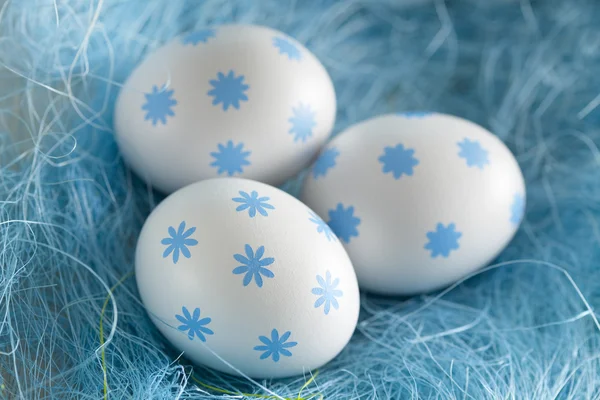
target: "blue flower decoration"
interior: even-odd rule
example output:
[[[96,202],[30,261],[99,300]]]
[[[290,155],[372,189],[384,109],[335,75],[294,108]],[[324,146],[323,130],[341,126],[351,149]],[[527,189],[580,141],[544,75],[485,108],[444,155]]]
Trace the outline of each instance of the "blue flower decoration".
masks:
[[[213,38],[217,35],[215,29],[204,29],[192,32],[191,32],[184,35],[181,40],[184,45],[190,44],[195,46],[202,42],[202,43],[206,43],[210,38]]]
[[[315,116],[315,112],[311,110],[310,106],[301,103],[296,107],[292,108],[293,116],[288,119],[292,126],[289,131],[289,133],[294,135],[294,142],[300,141],[305,142],[308,138],[312,136],[312,130],[316,125]]]
[[[206,337],[203,335],[213,335],[214,333],[212,330],[206,327],[210,323],[212,319],[207,317],[200,319],[201,311],[199,308],[195,308],[192,316],[185,306],[181,308],[183,315],[176,314],[176,318],[183,324],[177,328],[182,331],[188,331],[188,336],[189,340],[193,340],[196,335],[202,342],[206,342]]]
[[[273,40],[273,45],[278,49],[280,54],[284,54],[288,56],[289,60],[294,60],[301,61],[302,55],[298,47],[289,40],[285,38],[281,37],[274,37]]]
[[[232,176],[236,173],[243,173],[243,167],[252,164],[247,159],[251,153],[251,151],[243,151],[244,144],[241,143],[234,145],[233,141],[229,140],[226,145],[218,144],[218,152],[211,152],[210,155],[216,159],[209,165],[218,169],[218,174],[225,172],[230,176]]]
[[[426,236],[430,241],[423,247],[426,249],[431,251],[431,257],[434,258],[440,255],[445,258],[447,258],[452,250],[457,250],[459,247],[458,239],[462,236],[462,233],[455,231],[455,223],[450,223],[446,228],[442,223],[438,223],[435,231],[428,232]]]
[[[466,138],[461,142],[457,143],[460,148],[459,157],[464,158],[466,161],[468,167],[477,167],[483,169],[485,165],[489,164],[488,155],[488,151],[481,147],[479,141],[472,141]]]
[[[168,246],[163,253],[163,258],[167,257],[172,253],[173,264],[178,263],[180,251],[186,259],[192,256],[187,246],[197,246],[198,241],[189,237],[196,231],[196,227],[193,227],[186,230],[186,225],[185,221],[182,221],[179,226],[177,232],[171,225],[168,229],[169,236],[162,239],[161,243]]]
[[[327,223],[326,223],[316,214],[311,211],[309,212],[310,216],[309,220],[314,223],[316,224],[318,233],[324,233],[327,240],[330,241],[336,241],[336,237],[332,230]]]
[[[408,111],[404,112],[401,112],[397,114],[408,119],[421,119],[429,116],[433,114],[432,112],[426,111]]]
[[[332,281],[330,271],[326,271],[325,279],[321,276],[317,275],[316,278],[320,287],[313,288],[311,292],[315,295],[320,296],[315,302],[314,307],[317,308],[324,304],[324,310],[325,316],[329,314],[331,306],[336,310],[340,307],[336,297],[343,297],[343,291],[336,289],[339,284],[339,277]]]
[[[249,87],[249,85],[243,83],[244,79],[244,75],[235,76],[234,71],[230,70],[226,76],[221,71],[217,75],[217,79],[209,81],[213,88],[208,93],[208,95],[213,97],[213,106],[222,103],[222,109],[226,112],[231,105],[236,109],[239,109],[241,101],[248,101],[248,98],[245,92]]]
[[[335,209],[329,210],[329,219],[328,225],[335,234],[346,243],[350,242],[351,237],[358,237],[359,235],[357,228],[361,221],[358,217],[354,216],[354,206],[349,206],[346,210],[341,202],[339,203]]]
[[[275,207],[267,202],[271,198],[267,197],[258,197],[258,193],[256,191],[252,191],[250,195],[246,192],[240,190],[239,193],[242,197],[231,198],[234,202],[243,203],[236,208],[236,211],[243,211],[247,209],[250,217],[252,218],[256,216],[257,211],[264,216],[268,216],[266,209],[275,209]]]
[[[146,111],[145,120],[152,120],[152,124],[155,126],[159,120],[162,124],[166,124],[167,120],[167,117],[171,117],[175,115],[172,107],[177,104],[177,101],[173,98],[174,90],[166,90],[165,85],[159,90],[157,86],[153,86],[152,92],[144,94],[146,101],[141,108]]]
[[[386,146],[384,149],[384,153],[378,158],[379,162],[383,164],[383,173],[387,173],[391,172],[396,180],[400,178],[403,174],[408,176],[412,176],[414,167],[419,164],[419,161],[413,156],[415,152],[413,149],[405,149],[402,144],[399,144],[395,147]]]
[[[287,342],[292,332],[287,331],[280,337],[277,329],[273,329],[271,333],[271,338],[264,336],[259,336],[259,339],[264,345],[255,346],[253,350],[263,352],[260,357],[261,360],[271,357],[274,362],[278,362],[280,359],[280,355],[288,357],[292,357],[292,353],[288,349],[297,345],[297,342]]]
[[[265,251],[264,246],[260,246],[255,253],[250,245],[246,244],[245,249],[246,257],[240,254],[236,254],[233,256],[235,260],[239,262],[243,265],[237,267],[233,270],[233,274],[245,274],[243,281],[243,286],[248,286],[253,279],[253,278],[259,288],[263,286],[263,280],[262,275],[268,278],[274,278],[274,273],[265,267],[274,263],[275,259],[271,257],[267,258],[262,258]]]
[[[513,200],[511,207],[511,217],[510,221],[517,226],[523,218],[525,210],[525,200],[523,195],[519,194],[515,194]]]
[[[318,158],[313,167],[313,174],[314,180],[321,176],[326,176],[328,170],[336,165],[336,159],[340,153],[334,146],[323,151]]]

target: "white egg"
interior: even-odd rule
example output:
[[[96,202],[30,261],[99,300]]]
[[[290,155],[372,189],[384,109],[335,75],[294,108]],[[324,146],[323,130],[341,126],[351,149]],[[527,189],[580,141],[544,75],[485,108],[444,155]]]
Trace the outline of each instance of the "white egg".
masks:
[[[361,289],[384,294],[408,295],[441,288],[458,280],[493,260],[512,238],[522,219],[525,202],[525,183],[518,163],[505,145],[493,134],[470,121],[453,116],[435,113],[406,113],[380,116],[352,126],[334,138],[322,152],[305,181],[302,200],[323,218],[342,241],[353,263]]]
[[[189,33],[161,47],[142,62],[126,81],[116,103],[115,116],[115,134],[124,159],[140,176],[160,190],[169,193],[193,182],[214,177],[237,176],[258,180],[273,185],[279,185],[308,165],[329,136],[335,120],[336,102],[333,84],[326,70],[316,57],[296,41],[281,32],[266,27],[247,25],[225,25]]]
[[[170,195],[149,216],[140,234],[136,252],[136,278],[142,300],[153,321],[168,340],[192,361],[234,374],[242,373],[255,378],[285,377],[304,373],[321,366],[336,356],[348,342],[356,326],[359,309],[359,296],[357,280],[348,255],[324,222],[299,200],[276,188],[254,181],[236,178],[219,178],[195,183]]]

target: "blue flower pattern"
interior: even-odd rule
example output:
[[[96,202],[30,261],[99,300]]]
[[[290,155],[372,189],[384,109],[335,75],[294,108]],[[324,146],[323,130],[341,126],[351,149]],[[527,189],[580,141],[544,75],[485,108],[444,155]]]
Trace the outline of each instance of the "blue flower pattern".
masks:
[[[317,214],[310,212],[308,220],[316,225],[317,234],[323,234],[328,241],[335,241],[337,236],[346,243],[359,235],[358,227],[361,221],[354,213],[354,206],[345,207],[340,202],[335,209],[329,210],[329,222],[325,223]],[[243,74],[238,76],[231,70],[226,74],[219,71],[217,78],[209,81],[212,88],[207,94],[213,98],[212,105],[221,105],[225,112],[231,107],[239,110],[241,102],[248,101],[247,91],[249,87]],[[264,278],[274,278],[274,274],[268,267],[274,263],[274,257],[264,257],[265,249],[263,245],[254,250],[250,245],[245,244],[245,255],[235,254],[233,258],[241,264],[232,271],[234,275],[243,275],[243,285],[247,286],[254,281],[259,289],[264,285]],[[144,119],[152,121],[152,125],[167,124],[168,118],[175,116],[173,107],[178,104],[173,89],[168,90],[164,85],[160,88],[154,85],[151,92],[146,93],[142,110],[146,111]],[[216,160],[209,165],[218,169],[219,174],[226,173],[230,176],[243,172],[243,168],[251,164],[248,159],[251,153],[241,143],[235,144],[230,140],[225,144],[218,144],[218,152],[209,153]],[[403,175],[412,176],[419,161],[414,155],[415,151],[399,144],[394,147],[385,147],[383,153],[378,159],[383,166],[383,173],[390,173],[399,180]],[[438,222],[436,229],[425,234],[428,240],[424,247],[432,258],[441,257],[448,258],[451,252],[459,249],[459,243],[462,233],[457,231],[454,222],[447,225]],[[171,257],[176,265],[182,255],[187,258],[191,257],[190,247],[198,245],[198,241],[191,237],[195,231],[195,227],[187,228],[183,220],[176,229],[170,225],[168,229],[169,236],[160,241],[166,248],[163,253],[163,258]],[[344,295],[338,288],[339,278],[333,279],[329,270],[324,276],[316,275],[318,286],[312,288],[311,293],[318,297],[313,308],[322,308],[325,315],[339,308],[338,298]],[[277,363],[282,356],[292,357],[290,349],[298,344],[290,341],[291,331],[281,334],[273,328],[270,338],[259,335],[260,344],[253,349],[262,352],[260,359],[271,359]],[[182,314],[174,315],[181,324],[177,329],[187,332],[190,340],[197,338],[205,343],[206,336],[215,334],[208,326],[212,320],[207,317],[201,318],[200,307],[191,312],[186,307],[182,307]],[[312,136],[316,125],[315,112],[307,105],[301,103],[292,109],[290,134],[294,135],[294,141],[305,141]],[[233,197],[233,201],[240,204],[235,210],[241,212],[247,210],[250,219],[259,214],[266,217],[275,207],[269,203],[269,197],[260,197],[255,190],[250,193],[239,191],[240,197]],[[488,151],[477,141],[466,138],[459,142],[459,157],[465,159],[467,166],[482,169],[489,164]],[[336,160],[340,153],[337,148],[332,147],[323,151],[312,168],[313,178],[325,177],[330,169],[336,166]],[[290,60],[301,61],[302,53],[294,43],[284,38],[274,37],[273,45]],[[216,37],[215,29],[203,29],[183,36],[181,40],[184,45],[198,45]],[[517,193],[512,200],[510,221],[514,224],[519,224],[523,218],[525,203],[524,195]],[[434,113],[424,111],[398,112],[404,118],[426,118]]]
[[[457,143],[460,149],[458,156],[465,159],[468,167],[477,167],[482,170],[488,163],[489,165],[488,152],[480,144],[478,141],[472,141],[466,138],[461,142]]]
[[[274,263],[275,259],[271,257],[267,258],[263,258],[265,250],[264,246],[260,246],[255,253],[250,245],[246,244],[245,247],[245,256],[240,254],[236,254],[232,257],[241,264],[233,270],[233,274],[239,275],[240,274],[245,274],[243,281],[243,286],[248,286],[254,278],[256,284],[260,289],[263,285],[263,276],[267,278],[274,278],[274,273],[266,267]]]
[[[185,34],[181,39],[183,44],[186,45],[190,44],[195,46],[201,43],[206,43],[210,38],[214,38],[216,35],[215,29],[202,29],[196,31]]]
[[[188,248],[190,246],[197,246],[198,241],[189,237],[196,231],[196,227],[192,227],[186,230],[186,224],[183,220],[176,231],[171,225],[168,230],[170,237],[166,237],[160,242],[164,245],[168,246],[163,253],[163,258],[165,258],[172,254],[172,260],[175,265],[178,262],[180,253],[186,258],[190,258],[191,254]]]
[[[164,85],[160,90],[157,86],[153,86],[152,92],[144,94],[146,101],[141,108],[146,111],[144,120],[152,120],[152,124],[155,126],[160,121],[164,126],[167,122],[167,117],[171,117],[175,115],[172,107],[176,105],[177,101],[172,97],[174,93],[173,89],[169,90],[168,91]]]
[[[402,175],[413,176],[413,168],[419,164],[419,162],[414,156],[415,151],[412,149],[405,149],[402,144],[399,144],[394,147],[386,146],[384,149],[384,153],[378,158],[379,162],[383,164],[383,173],[392,173],[395,179],[398,180]]]
[[[297,107],[293,107],[292,110],[293,116],[288,119],[292,126],[289,131],[289,133],[294,135],[294,142],[300,141],[304,142],[313,135],[313,129],[316,125],[315,116],[315,112],[311,110],[311,106],[300,103]]]
[[[338,277],[332,281],[330,271],[326,271],[325,280],[322,276],[318,275],[316,277],[319,287],[313,288],[311,292],[315,295],[320,296],[314,304],[314,308],[318,308],[324,304],[323,310],[325,315],[329,314],[331,307],[335,309],[339,309],[339,304],[336,297],[343,297],[343,292],[337,288],[340,282]]]
[[[278,49],[280,54],[287,55],[289,60],[293,60],[300,61],[302,57],[302,55],[298,47],[294,44],[288,39],[281,37],[274,37],[273,40],[273,45]]]
[[[318,179],[320,176],[325,177],[329,169],[333,168],[336,164],[336,159],[340,153],[337,148],[332,147],[323,151],[318,158],[313,167],[313,175],[314,179]]]
[[[281,356],[291,357],[292,353],[287,349],[297,346],[297,342],[288,341],[291,335],[290,331],[285,332],[283,335],[280,335],[277,329],[273,329],[271,332],[271,338],[264,336],[259,336],[259,340],[264,344],[253,347],[255,348],[253,349],[262,353],[259,359],[263,360],[271,357],[274,362],[278,362]]]
[[[229,140],[226,145],[218,144],[218,152],[211,152],[210,155],[216,160],[209,165],[216,168],[219,175],[225,172],[228,176],[232,176],[237,173],[243,173],[243,167],[252,164],[247,159],[251,153],[251,151],[243,151],[244,144],[240,143],[234,145],[233,141]]]
[[[200,319],[201,313],[200,308],[195,308],[192,316],[185,306],[182,309],[182,315],[176,314],[176,319],[181,322],[181,325],[177,328],[182,331],[187,331],[189,340],[193,340],[197,336],[202,342],[206,342],[206,338],[205,335],[213,335],[214,333],[211,329],[205,326],[211,323],[212,319],[207,317]]]
[[[344,208],[343,204],[339,203],[335,209],[329,210],[329,220],[328,224],[332,231],[342,240],[347,243],[349,243],[352,237],[358,237],[359,233],[357,228],[361,221],[360,219],[354,215],[354,206],[349,206],[348,208]]]
[[[309,214],[310,216],[309,221],[316,224],[318,234],[319,233],[324,233],[327,240],[330,241],[336,241],[336,237],[329,225],[322,220],[318,215],[311,211]]]
[[[242,203],[242,204],[236,208],[236,211],[243,211],[248,209],[248,213],[251,218],[255,217],[257,212],[263,216],[268,216],[267,209],[272,210],[276,208],[267,202],[271,199],[268,197],[258,197],[258,193],[256,191],[252,191],[250,195],[249,193],[243,191],[239,191],[240,197],[232,198],[233,202]]]
[[[249,89],[249,85],[244,83],[244,75],[235,76],[234,70],[230,70],[227,75],[221,72],[217,73],[217,79],[210,80],[209,82],[213,88],[207,93],[214,98],[212,104],[216,106],[222,103],[222,110],[227,111],[231,105],[235,109],[240,109],[240,102],[249,100],[245,92]]]
[[[447,227],[441,223],[437,223],[436,231],[431,231],[426,234],[429,241],[424,247],[426,249],[431,251],[431,257],[434,258],[440,255],[445,258],[447,258],[452,250],[456,250],[460,248],[458,240],[462,235],[462,233],[456,231],[456,227],[454,223],[450,223]]]
[[[522,220],[524,215],[525,207],[525,200],[523,195],[518,193],[514,195],[513,200],[511,207],[511,217],[510,221],[517,226]]]
[[[432,112],[426,111],[404,111],[406,112],[401,112],[397,114],[408,119],[420,119],[425,118],[433,114]]]

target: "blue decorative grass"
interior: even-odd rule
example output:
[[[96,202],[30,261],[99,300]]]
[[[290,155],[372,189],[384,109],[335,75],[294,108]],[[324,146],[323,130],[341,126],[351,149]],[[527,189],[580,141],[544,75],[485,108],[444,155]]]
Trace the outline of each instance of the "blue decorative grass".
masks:
[[[327,399],[592,399],[600,397],[600,333],[594,308],[600,306],[600,55],[600,6],[595,0],[533,1],[352,0],[340,2],[323,0],[203,1],[118,0],[74,1],[31,0],[6,2],[0,15],[0,288],[0,398],[53,399],[213,399],[240,392],[294,398],[321,394]],[[310,375],[282,380],[252,381],[196,367],[165,342],[142,307],[132,275],[135,240],[146,216],[161,199],[124,166],[113,138],[112,117],[115,98],[125,78],[148,52],[181,33],[231,21],[252,22],[276,27],[303,43],[320,58],[334,79],[339,105],[336,133],[350,124],[381,113],[423,110],[451,113],[470,119],[494,131],[516,154],[528,184],[526,217],[516,237],[491,267],[442,292],[410,298],[389,298],[363,295],[360,324],[348,347],[312,380]],[[295,194],[300,182],[294,180],[285,188]]]

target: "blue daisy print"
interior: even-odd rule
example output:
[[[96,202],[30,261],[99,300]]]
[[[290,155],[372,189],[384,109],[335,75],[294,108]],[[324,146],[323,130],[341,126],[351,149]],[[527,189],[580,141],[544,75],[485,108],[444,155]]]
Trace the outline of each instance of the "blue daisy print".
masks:
[[[191,254],[188,248],[190,246],[197,246],[198,241],[189,237],[196,231],[196,227],[192,227],[186,230],[186,224],[183,220],[176,231],[171,225],[168,230],[170,237],[166,237],[160,242],[164,245],[168,246],[163,253],[163,258],[165,258],[172,254],[172,259],[174,264],[178,263],[180,252],[185,258],[190,258]]]
[[[206,43],[210,38],[214,38],[216,35],[216,29],[202,29],[196,31],[185,34],[181,39],[183,44],[186,45],[190,44],[195,46],[201,43]]]
[[[523,195],[518,193],[514,195],[513,200],[511,207],[511,217],[510,221],[517,226],[522,220],[524,215],[525,207],[525,199]]]
[[[399,144],[394,147],[386,146],[384,149],[384,153],[378,158],[379,162],[383,164],[382,170],[384,174],[391,172],[396,180],[400,178],[403,175],[412,176],[414,167],[420,163],[414,156],[415,151],[412,149],[405,149],[402,144]]]
[[[348,208],[344,208],[343,204],[339,203],[335,209],[329,210],[329,220],[328,224],[332,231],[342,240],[347,243],[349,243],[352,237],[358,237],[359,233],[357,227],[362,220],[354,215],[354,206],[349,206]]]
[[[406,112],[401,112],[397,114],[408,119],[421,119],[429,116],[433,114],[432,112],[426,111],[404,111]]]
[[[488,155],[488,151],[483,148],[478,141],[472,141],[466,138],[461,142],[457,143],[460,149],[458,156],[465,159],[468,167],[478,167],[479,169],[483,169],[485,165],[489,164]]]
[[[159,121],[163,124],[167,124],[167,117],[171,117],[175,115],[172,107],[177,104],[177,101],[173,98],[174,90],[166,90],[165,85],[160,89],[155,85],[154,85],[151,92],[144,94],[146,101],[141,108],[146,111],[144,120],[152,120],[152,124],[155,126]]]
[[[202,342],[206,342],[206,338],[205,335],[212,335],[215,333],[206,326],[213,320],[207,317],[200,319],[201,311],[199,308],[195,308],[192,316],[185,306],[181,308],[183,315],[176,314],[177,320],[183,323],[177,328],[182,331],[188,331],[188,336],[189,340],[193,340],[196,335]]]
[[[256,191],[252,191],[250,195],[249,193],[243,191],[239,191],[240,197],[232,198],[233,202],[242,203],[242,204],[236,208],[236,211],[243,211],[247,209],[250,217],[252,218],[255,217],[257,212],[263,216],[268,216],[267,209],[272,210],[276,208],[267,202],[271,199],[268,197],[258,197],[258,193]]]
[[[327,223],[326,223],[315,213],[311,211],[309,213],[310,216],[309,221],[310,221],[316,224],[318,234],[319,233],[324,233],[327,240],[330,241],[336,241],[336,237],[332,230]]]
[[[447,258],[452,250],[457,250],[459,247],[458,239],[462,236],[462,233],[456,231],[455,223],[450,223],[446,228],[442,223],[438,223],[435,231],[429,231],[426,236],[430,241],[423,247],[426,249],[431,251],[431,257],[434,258],[440,255],[445,258]]]
[[[313,288],[311,292],[315,295],[320,296],[315,302],[314,308],[318,308],[324,304],[324,314],[328,315],[332,306],[336,310],[340,307],[336,297],[343,297],[343,291],[336,289],[339,284],[339,277],[333,280],[329,271],[326,271],[325,280],[322,276],[318,275],[316,277],[319,287]]]
[[[297,45],[293,44],[290,40],[282,37],[274,37],[273,40],[273,45],[278,49],[280,54],[288,55],[289,60],[294,60],[301,61],[302,55]]]
[[[300,141],[305,142],[313,133],[313,129],[316,125],[315,112],[311,110],[311,106],[300,103],[297,107],[293,107],[292,110],[293,116],[288,119],[292,126],[289,131],[289,133],[294,135],[294,142]]]
[[[340,153],[334,146],[323,151],[318,158],[313,167],[313,178],[316,179],[320,177],[325,177],[329,169],[333,168],[336,164],[336,159]]]
[[[232,107],[239,110],[241,101],[248,101],[248,98],[245,92],[250,87],[242,81],[246,78],[242,75],[236,77],[233,70],[230,70],[228,74],[226,75],[221,72],[217,73],[217,79],[210,80],[209,83],[214,87],[208,93],[208,95],[213,97],[213,105],[222,104],[222,109],[226,112],[231,105]]]
[[[277,329],[273,329],[271,333],[271,338],[264,336],[259,336],[259,340],[264,344],[253,347],[255,348],[253,349],[262,353],[259,359],[263,360],[271,357],[274,362],[278,362],[281,356],[291,357],[292,353],[288,349],[296,346],[299,343],[288,341],[291,335],[290,331],[285,332],[281,337]]]
[[[274,273],[266,267],[272,264],[276,260],[272,257],[262,258],[264,254],[265,250],[264,246],[260,246],[255,253],[250,245],[246,244],[245,247],[245,252],[246,256],[240,254],[236,254],[233,256],[235,260],[242,264],[234,269],[232,272],[237,275],[241,274],[245,274],[243,281],[243,286],[248,286],[254,278],[256,284],[260,289],[263,285],[263,276],[267,278],[274,278]]]
[[[243,174],[243,167],[252,164],[247,159],[251,153],[251,151],[243,151],[244,144],[240,143],[234,145],[233,141],[229,140],[226,145],[218,144],[218,152],[211,152],[210,155],[216,159],[209,165],[218,169],[217,173],[220,175],[225,172],[228,176],[232,176],[236,173]]]

